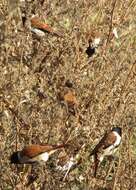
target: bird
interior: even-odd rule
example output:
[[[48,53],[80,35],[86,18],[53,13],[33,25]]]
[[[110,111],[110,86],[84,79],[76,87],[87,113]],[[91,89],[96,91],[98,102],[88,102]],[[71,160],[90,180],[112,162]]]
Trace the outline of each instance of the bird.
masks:
[[[65,147],[66,145],[67,144],[53,145],[45,144],[47,145],[31,144],[33,145],[29,145],[25,147],[20,151],[13,152],[11,156],[10,157],[10,163],[13,164],[28,164],[39,163],[48,161],[48,160],[50,156],[51,155],[58,150]]]
[[[94,160],[95,164],[94,169],[94,177],[96,177],[97,169],[100,162],[102,162],[105,156],[110,156],[114,154],[118,148],[121,142],[122,136],[122,129],[119,127],[113,127],[110,131],[105,133],[105,134],[99,142],[92,151],[91,150],[90,156],[94,156]]]

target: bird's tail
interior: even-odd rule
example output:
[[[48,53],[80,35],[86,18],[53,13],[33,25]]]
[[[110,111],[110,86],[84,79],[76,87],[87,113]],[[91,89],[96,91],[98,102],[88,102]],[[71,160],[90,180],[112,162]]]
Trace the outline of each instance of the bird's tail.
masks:
[[[54,145],[53,144],[52,149],[49,154],[51,155],[57,151],[58,150],[62,148],[64,148],[68,145],[66,144],[62,144],[58,145]]]
[[[58,149],[63,148],[67,145],[63,144],[59,144],[61,145],[56,145],[56,147],[54,148]]]
[[[68,146],[68,144],[62,144],[58,145],[54,145],[53,148],[54,149],[59,149],[64,148]]]

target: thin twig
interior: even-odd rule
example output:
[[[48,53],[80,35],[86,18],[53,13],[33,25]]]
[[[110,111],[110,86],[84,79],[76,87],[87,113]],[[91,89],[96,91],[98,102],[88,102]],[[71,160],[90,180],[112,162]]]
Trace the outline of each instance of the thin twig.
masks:
[[[12,111],[11,112],[15,118],[19,121],[20,125],[24,127],[24,126],[26,127],[30,126],[26,123],[25,122],[22,118],[23,117],[18,116],[18,113],[16,109],[15,111],[12,107],[11,109],[9,102],[3,98],[2,99],[2,100],[7,108],[10,110],[8,111]]]
[[[110,20],[109,29],[108,35],[106,43],[106,48],[109,42],[110,38],[110,36],[112,31],[113,21],[113,17],[116,4],[117,0],[114,0],[111,12],[111,16]]]
[[[118,174],[121,161],[120,157],[119,159],[118,166],[116,172],[113,185],[113,189],[111,190],[115,190],[117,181],[117,174]]]
[[[121,16],[120,23],[122,23],[123,22],[126,17],[127,19],[128,14],[127,16],[128,12],[128,10],[133,6],[133,2],[135,2],[135,0],[131,0],[129,3],[129,5],[128,5],[126,10],[125,10],[123,15]]]
[[[136,60],[132,65],[128,74],[124,83],[123,87],[122,87],[119,100],[121,100],[121,97],[127,87],[128,80],[131,74],[131,72],[132,72],[134,67],[136,63]],[[113,115],[113,117],[112,122],[114,120],[116,113],[120,105],[121,101],[118,101],[118,103],[115,109]]]

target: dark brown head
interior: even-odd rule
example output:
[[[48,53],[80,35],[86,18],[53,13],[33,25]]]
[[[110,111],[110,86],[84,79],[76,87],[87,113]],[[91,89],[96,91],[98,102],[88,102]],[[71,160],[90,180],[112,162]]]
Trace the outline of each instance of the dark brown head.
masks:
[[[10,156],[10,159],[11,163],[17,164],[21,163],[19,162],[18,153],[19,151],[15,152]]]

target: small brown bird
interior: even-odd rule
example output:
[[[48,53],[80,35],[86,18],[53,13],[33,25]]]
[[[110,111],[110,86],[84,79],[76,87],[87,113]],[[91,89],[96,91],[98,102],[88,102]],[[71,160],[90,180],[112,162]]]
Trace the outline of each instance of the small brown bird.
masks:
[[[18,164],[29,164],[33,163],[42,162],[42,161],[45,162],[48,160],[50,155],[51,155],[59,149],[63,148],[67,145],[66,144],[56,145],[38,145],[34,144],[36,145],[30,145],[25,147],[23,150],[15,152],[11,155],[10,159],[11,163]]]
[[[94,177],[96,177],[97,167],[98,169],[99,162],[102,162],[105,156],[109,156],[115,153],[117,149],[121,142],[122,130],[120,127],[113,127],[115,128],[111,128],[113,129],[107,133],[105,133],[105,134],[98,144],[95,147],[90,154],[91,157],[93,154],[95,163],[95,168]]]
[[[35,16],[34,15],[31,19],[31,30],[36,33],[36,31],[37,31],[37,35],[38,34],[38,30],[39,30],[39,34],[41,30],[42,33],[42,31],[47,32],[48,32],[57,36],[62,37],[63,37],[63,33],[55,30],[50,26],[44,22],[40,20],[41,19]],[[36,29],[37,29],[37,30],[33,30]]]

